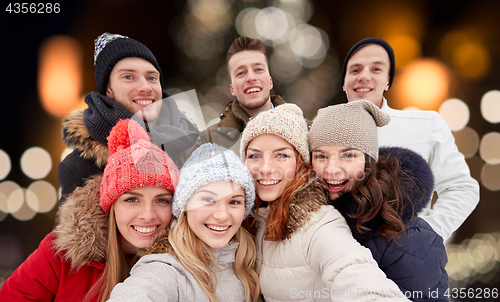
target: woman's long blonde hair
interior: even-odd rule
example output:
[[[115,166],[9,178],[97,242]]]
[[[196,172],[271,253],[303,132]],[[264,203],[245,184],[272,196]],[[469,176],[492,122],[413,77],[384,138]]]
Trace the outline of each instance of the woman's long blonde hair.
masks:
[[[128,276],[133,265],[138,261],[139,257],[135,255],[129,256],[123,251],[119,235],[120,234],[117,228],[113,204],[110,210],[108,221],[108,243],[105,267],[104,271],[85,297],[83,302],[87,302],[96,300],[102,302],[107,301],[110,297],[111,292],[115,285],[125,280]]]
[[[171,229],[169,235],[169,241],[173,249],[175,256],[186,269],[190,272],[207,295],[211,302],[217,302],[216,291],[216,278],[211,266],[217,267],[211,248],[195,235],[188,224],[186,212],[184,210],[180,215],[178,221]],[[236,233],[233,240],[239,243],[236,253],[234,264],[235,274],[241,282],[244,288],[247,302],[259,300],[260,286],[258,276],[255,270],[255,265],[256,253],[255,244],[252,237],[245,228],[240,227]]]

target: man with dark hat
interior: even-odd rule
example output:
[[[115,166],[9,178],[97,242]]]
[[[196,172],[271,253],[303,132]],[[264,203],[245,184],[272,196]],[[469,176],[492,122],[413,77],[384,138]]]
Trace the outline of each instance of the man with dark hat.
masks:
[[[62,192],[60,203],[64,202],[65,196],[84,184],[85,180],[92,175],[103,171],[109,155],[107,140],[110,131],[120,119],[134,118],[139,121],[147,131],[154,143],[162,148],[179,166],[182,164],[183,152],[194,144],[199,134],[198,130],[178,108],[174,100],[163,89],[163,73],[153,53],[143,44],[133,39],[117,34],[104,33],[95,40],[94,63],[95,68],[94,74],[98,92],[90,92],[84,99],[89,108],[74,113],[63,122],[63,139],[66,145],[73,150],[58,166],[58,177]]]
[[[469,169],[463,155],[459,152],[450,129],[442,117],[436,111],[408,111],[396,110],[389,107],[383,94],[391,87],[395,72],[395,58],[393,48],[385,41],[378,38],[367,38],[358,42],[351,48],[346,57],[342,69],[342,86],[349,102],[357,100],[369,100],[391,116],[391,121],[387,126],[378,128],[379,146],[399,146],[408,148],[422,155],[429,162],[435,178],[435,191],[439,197],[431,208],[431,204],[420,214],[446,242],[454,231],[461,225],[474,209],[479,201],[479,185],[470,175]]]

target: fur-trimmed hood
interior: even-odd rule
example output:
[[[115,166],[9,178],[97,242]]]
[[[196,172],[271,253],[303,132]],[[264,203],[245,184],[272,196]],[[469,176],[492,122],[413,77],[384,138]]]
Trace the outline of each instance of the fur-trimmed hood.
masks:
[[[83,158],[91,160],[101,169],[106,165],[110,153],[108,147],[102,143],[92,138],[84,123],[83,116],[83,110],[78,110],[64,120],[62,132],[64,141],[68,148],[79,150]]]
[[[321,206],[329,204],[326,195],[326,188],[320,179],[313,173],[311,173],[308,182],[299,187],[292,195],[290,198],[289,211],[289,217],[285,233],[284,239],[288,239],[303,226],[309,221],[310,214],[316,212]]]
[[[401,218],[402,222],[406,225],[412,221],[429,203],[434,189],[434,180],[432,172],[428,164],[422,156],[408,149],[399,147],[383,147],[379,149],[379,156],[386,155],[397,157],[400,167],[399,176],[401,180],[403,195],[401,201],[403,208],[403,212]],[[357,230],[356,225],[357,220],[349,217],[349,214],[353,214],[357,212],[357,205],[351,194],[344,194],[335,200],[330,200],[329,203],[339,210],[346,220],[354,236],[359,242],[377,236],[380,228],[385,221],[379,215],[372,220],[363,224],[371,230],[361,233]]]
[[[108,222],[109,216],[103,212],[99,204],[99,191],[102,175],[95,175],[86,182],[85,186],[77,188],[74,192],[67,197],[65,202],[59,209],[56,226],[53,232],[55,237],[54,246],[56,253],[61,253],[65,259],[71,262],[72,268],[79,268],[92,262],[104,263],[106,259]]]

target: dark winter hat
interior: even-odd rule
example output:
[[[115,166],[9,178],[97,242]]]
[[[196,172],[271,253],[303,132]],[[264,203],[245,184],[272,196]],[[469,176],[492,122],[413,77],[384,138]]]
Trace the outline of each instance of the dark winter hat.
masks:
[[[129,57],[136,57],[144,59],[150,62],[160,73],[160,83],[163,88],[163,75],[160,67],[153,53],[143,44],[133,39],[117,34],[112,34],[105,32],[95,40],[94,63],[95,69],[94,74],[96,83],[99,93],[106,95],[106,87],[109,80],[109,76],[115,64],[122,59]]]
[[[366,38],[361,40],[354,45],[349,51],[345,58],[342,69],[341,75],[342,83],[343,87],[346,74],[346,70],[348,62],[354,53],[362,46],[370,44],[376,44],[381,46],[385,49],[388,54],[390,62],[389,81],[389,88],[391,87],[393,80],[395,72],[395,59],[394,52],[391,46],[387,42],[382,39],[378,38],[370,38]]]

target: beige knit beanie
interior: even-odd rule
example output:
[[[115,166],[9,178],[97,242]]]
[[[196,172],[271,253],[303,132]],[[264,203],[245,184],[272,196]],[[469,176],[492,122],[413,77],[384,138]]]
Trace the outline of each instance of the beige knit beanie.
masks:
[[[386,113],[382,111],[370,101],[360,100],[343,104],[334,105],[324,108],[318,110],[317,116],[310,129],[309,138],[309,143],[311,151],[318,147],[329,145],[335,145],[351,147],[361,151],[378,161],[378,141],[377,128],[388,124],[390,120],[390,116]]]
[[[278,106],[273,109],[266,111],[260,113],[248,122],[242,134],[242,138],[240,148],[240,156],[245,161],[245,152],[248,145],[252,139],[262,134],[273,134],[285,140],[293,146],[301,156],[303,161],[308,164],[310,161],[308,142],[308,135],[307,124],[301,109],[297,105],[289,103]]]

